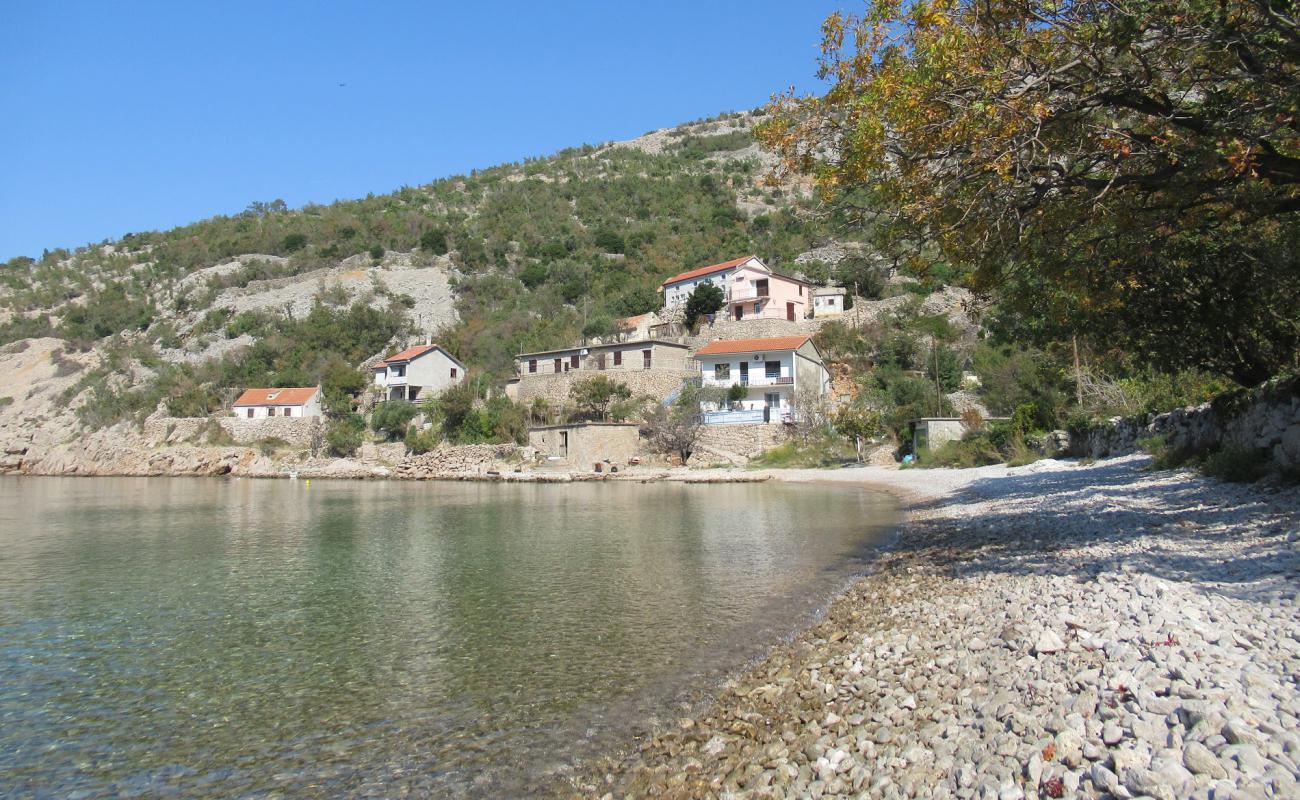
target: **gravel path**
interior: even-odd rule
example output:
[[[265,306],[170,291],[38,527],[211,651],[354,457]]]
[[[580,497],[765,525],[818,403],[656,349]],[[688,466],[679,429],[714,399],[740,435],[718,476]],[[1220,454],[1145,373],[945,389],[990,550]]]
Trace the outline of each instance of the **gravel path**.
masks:
[[[1145,456],[1132,456],[1085,466],[1064,462],[955,471],[840,470],[773,473],[778,479],[868,482],[906,494],[911,502],[908,524],[877,570],[832,604],[825,621],[728,686],[708,713],[660,733],[635,752],[596,768],[575,794],[600,797],[730,797],[1033,798],[1037,797],[1266,798],[1300,797],[1300,691],[1300,492],[1228,485],[1177,472],[1147,472]]]

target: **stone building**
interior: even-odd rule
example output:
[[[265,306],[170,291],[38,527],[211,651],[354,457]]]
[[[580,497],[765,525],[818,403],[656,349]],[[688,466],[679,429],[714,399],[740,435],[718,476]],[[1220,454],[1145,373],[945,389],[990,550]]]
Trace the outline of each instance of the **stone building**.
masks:
[[[689,350],[685,344],[652,339],[633,341],[619,341],[579,346],[557,350],[518,354],[516,358],[517,377],[506,384],[506,395],[515,401],[527,404],[540,397],[553,406],[564,405],[575,382],[601,373],[628,386],[636,397],[644,395],[661,399],[680,387],[683,380],[695,374],[695,368],[689,357]]]
[[[534,427],[529,432],[529,444],[552,465],[592,470],[597,463],[614,465],[625,468],[631,458],[640,452],[639,425],[631,423],[614,423],[585,422],[572,424]]]

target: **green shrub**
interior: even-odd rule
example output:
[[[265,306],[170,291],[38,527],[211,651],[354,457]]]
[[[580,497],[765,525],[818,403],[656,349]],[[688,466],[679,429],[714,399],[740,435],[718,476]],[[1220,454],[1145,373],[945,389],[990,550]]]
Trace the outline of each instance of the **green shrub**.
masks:
[[[274,456],[278,451],[290,447],[289,443],[283,439],[278,437],[268,437],[258,441],[257,446],[259,451],[263,456],[270,457]]]
[[[354,414],[350,414],[331,420],[328,424],[325,436],[325,442],[330,455],[338,457],[346,457],[354,455],[363,442],[364,422],[360,415]]]
[[[410,453],[417,455],[425,453],[437,448],[442,439],[435,428],[431,427],[427,430],[421,430],[412,424],[407,430],[404,439],[405,448]]]
[[[764,452],[750,461],[749,466],[753,468],[818,468],[856,462],[856,452],[843,437],[831,435],[818,435],[805,440],[792,440]]]
[[[4,396],[0,398],[0,408],[2,408],[12,404],[14,402],[14,398],[10,396]]]
[[[405,401],[388,401],[377,404],[371,415],[371,429],[388,441],[396,441],[403,437],[412,419],[419,413],[419,409],[414,405]]]
[[[434,228],[424,232],[419,239],[419,243],[422,250],[438,255],[444,255],[448,252],[447,233],[444,229]]]
[[[307,243],[307,238],[304,234],[295,232],[285,236],[281,244],[281,251],[284,253],[291,253],[303,249]]]
[[[1226,446],[1205,456],[1200,464],[1200,471],[1204,474],[1224,481],[1246,483],[1258,481],[1270,472],[1271,465],[1266,453],[1258,450],[1230,446]]]

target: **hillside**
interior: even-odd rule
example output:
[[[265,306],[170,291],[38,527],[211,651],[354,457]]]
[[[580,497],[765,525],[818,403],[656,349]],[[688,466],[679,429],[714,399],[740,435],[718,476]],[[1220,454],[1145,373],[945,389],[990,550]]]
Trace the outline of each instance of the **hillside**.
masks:
[[[776,268],[796,262],[813,274],[851,252],[859,235],[819,207],[806,184],[767,185],[771,157],[756,146],[750,130],[761,112],[734,114],[656,131],[629,141],[569,149],[543,159],[507,164],[363,199],[289,209],[280,201],[251,204],[247,210],[166,231],[136,233],[75,251],[51,250],[40,259],[13,258],[0,271],[0,348],[39,338],[58,363],[59,382],[13,385],[0,404],[7,427],[46,419],[66,437],[75,428],[101,429],[126,421],[137,423],[161,408],[169,417],[203,416],[223,408],[243,386],[324,383],[338,405],[365,380],[356,370],[366,360],[407,342],[435,338],[470,366],[482,387],[504,383],[516,351],[565,345],[579,337],[608,331],[614,318],[655,308],[659,281],[682,269],[754,251]]]

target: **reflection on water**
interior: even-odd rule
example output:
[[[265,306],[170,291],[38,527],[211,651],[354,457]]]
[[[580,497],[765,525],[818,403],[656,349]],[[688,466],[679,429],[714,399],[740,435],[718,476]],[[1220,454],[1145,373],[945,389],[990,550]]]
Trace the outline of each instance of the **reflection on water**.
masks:
[[[852,571],[896,514],[883,495],[838,488],[767,485],[594,484],[552,485],[5,478],[0,490],[0,794],[259,794],[357,794],[523,792],[548,771],[616,741],[641,717],[661,710],[674,693],[737,666],[763,642],[789,630]]]

